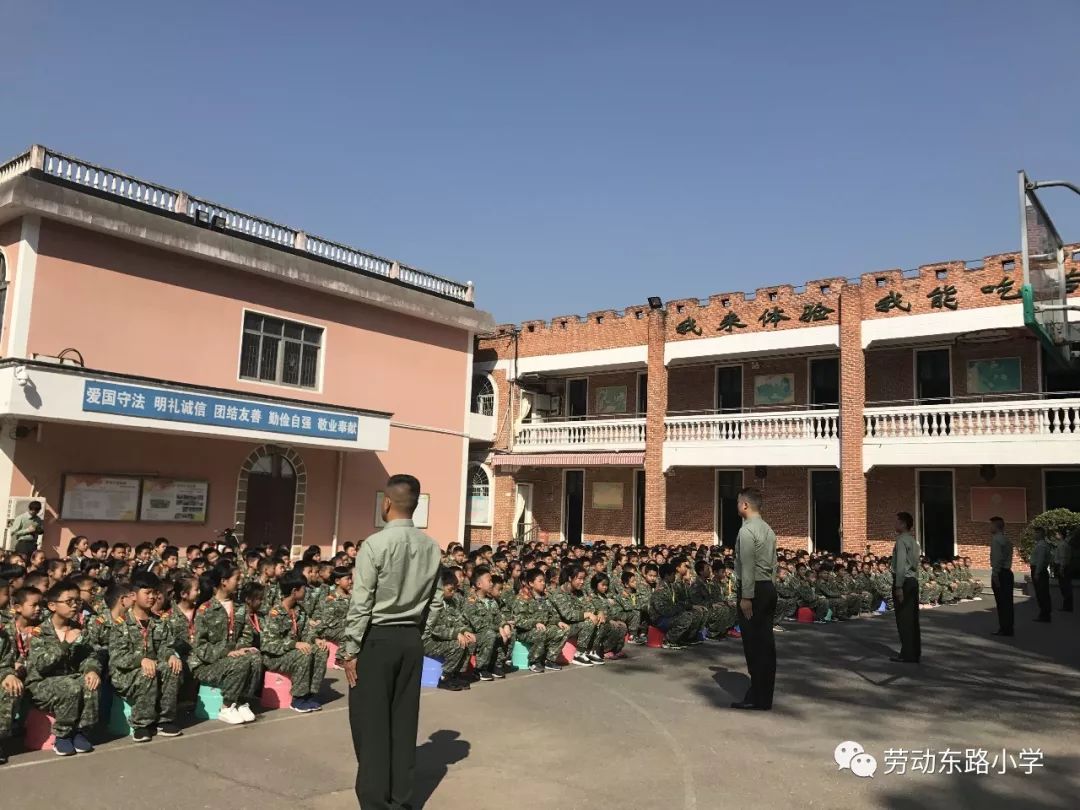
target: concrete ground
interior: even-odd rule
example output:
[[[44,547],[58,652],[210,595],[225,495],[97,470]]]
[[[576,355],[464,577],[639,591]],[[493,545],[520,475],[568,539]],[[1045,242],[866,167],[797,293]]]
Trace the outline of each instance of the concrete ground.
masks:
[[[897,636],[892,614],[826,626],[786,624],[777,639],[779,662],[777,698],[772,713],[738,712],[726,708],[747,684],[740,642],[728,640],[679,652],[632,648],[629,660],[589,669],[572,667],[558,673],[512,675],[507,681],[475,685],[468,694],[424,690],[419,736],[417,805],[435,809],[576,808],[874,808],[1000,807],[1075,808],[1080,791],[1080,618],[1056,612],[1052,625],[1032,623],[1033,604],[1018,597],[1016,638],[1002,641],[987,634],[995,627],[992,597],[921,612],[924,664],[917,666],[888,663]],[[0,806],[107,808],[355,808],[352,786],[355,772],[340,671],[326,689],[330,701],[319,715],[271,712],[249,727],[230,727],[213,721],[192,726],[184,737],[136,746],[126,739],[104,743],[95,753],[61,760],[50,752],[19,754],[0,770]],[[1022,748],[1041,748],[1043,765],[1027,775],[1010,767],[1006,774],[886,773],[885,749],[960,750],[972,748],[1017,756]],[[862,779],[834,764],[834,748],[845,739],[857,741],[878,760],[877,776]]]

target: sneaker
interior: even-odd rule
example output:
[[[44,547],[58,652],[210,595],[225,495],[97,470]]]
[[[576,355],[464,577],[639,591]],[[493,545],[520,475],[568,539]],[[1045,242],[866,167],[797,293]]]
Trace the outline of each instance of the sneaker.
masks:
[[[94,751],[94,747],[82,731],[77,731],[72,740],[75,751],[79,753],[89,753]]]
[[[142,743],[151,741],[153,736],[150,726],[133,729],[132,738],[135,743]]]
[[[157,730],[160,735],[164,737],[174,737],[181,736],[183,732],[181,730],[175,723],[167,722],[158,725]]]
[[[478,674],[480,681],[490,682],[494,680],[494,676],[491,671],[485,670],[478,670]]]
[[[586,653],[578,652],[571,658],[571,663],[581,666],[591,666],[592,662]]]
[[[456,691],[454,692],[462,691],[462,685],[458,682],[449,678],[440,678],[437,688],[449,691]]]
[[[249,704],[245,703],[236,707],[236,710],[244,723],[255,722],[256,716],[250,708]]]
[[[505,673],[503,667],[499,664],[495,664],[491,672],[493,679],[505,679]]]
[[[290,708],[299,713],[309,713],[313,710],[307,700],[300,697],[293,697],[290,704]]]
[[[626,653],[622,651],[617,652],[608,652],[604,654],[604,660],[621,660],[627,657]]]
[[[0,765],[6,764],[8,760],[7,756],[2,743],[0,743]]]
[[[237,725],[242,724],[245,722],[242,716],[239,712],[235,704],[223,708],[218,712],[218,719],[228,724]]]
[[[643,645],[647,644],[647,637],[643,636],[636,636],[631,639],[631,643],[637,645]]]
[[[546,671],[560,671],[563,667],[557,663],[553,662],[546,662],[544,666]]]
[[[600,654],[595,651],[592,651],[587,654],[588,659],[594,664],[604,664],[604,658]]]
[[[741,639],[742,635],[740,630],[733,629],[728,631],[727,636],[729,638],[737,639]]]
[[[303,699],[304,701],[311,711],[321,711],[322,705],[312,694]]]
[[[683,646],[665,640],[662,645],[662,649],[675,650],[679,650],[683,649]]]
[[[529,665],[529,671],[535,673],[540,674],[545,672],[546,668],[544,664],[537,662]]]
[[[60,756],[71,756],[76,753],[73,742],[71,738],[64,738],[58,737],[54,739],[53,747],[54,753]]]
[[[783,628],[778,625],[774,625],[773,630],[774,633],[781,633],[785,632]]]

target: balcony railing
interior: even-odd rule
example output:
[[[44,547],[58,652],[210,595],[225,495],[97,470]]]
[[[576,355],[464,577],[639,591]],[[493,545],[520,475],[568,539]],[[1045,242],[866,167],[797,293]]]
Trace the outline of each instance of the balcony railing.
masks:
[[[864,434],[867,440],[901,441],[915,439],[932,439],[942,441],[966,439],[970,437],[1003,437],[1080,438],[1080,398],[982,402],[957,402],[952,404],[887,407],[869,407],[864,412]]]
[[[814,410],[810,411],[785,411],[760,413],[712,414],[689,416],[668,416],[665,421],[665,441],[674,444],[684,443],[689,444],[767,441],[819,441],[839,439],[839,412],[835,410]]]
[[[519,428],[515,443],[515,451],[555,452],[599,450],[614,451],[644,450],[645,444],[645,418],[631,418],[567,420],[524,423]]]

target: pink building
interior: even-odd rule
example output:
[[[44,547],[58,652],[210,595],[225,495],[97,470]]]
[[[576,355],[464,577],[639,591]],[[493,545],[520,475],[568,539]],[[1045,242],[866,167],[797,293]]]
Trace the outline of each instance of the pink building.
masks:
[[[46,502],[46,549],[55,549],[75,534],[136,543],[162,535],[181,547],[210,537],[233,524],[248,542],[329,547],[370,534],[378,524],[377,496],[388,474],[407,471],[420,477],[424,495],[418,521],[443,544],[462,539],[473,335],[491,328],[491,316],[474,308],[472,284],[458,283],[292,228],[37,147],[0,167],[0,420],[0,494],[8,495],[9,520],[33,497]]]

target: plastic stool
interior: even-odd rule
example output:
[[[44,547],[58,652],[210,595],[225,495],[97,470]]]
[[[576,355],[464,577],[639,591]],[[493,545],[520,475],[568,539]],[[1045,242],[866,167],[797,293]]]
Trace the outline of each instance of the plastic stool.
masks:
[[[195,703],[194,716],[201,720],[212,720],[217,719],[219,713],[223,706],[223,698],[220,689],[207,685],[199,684]]]
[[[443,664],[437,659],[425,656],[423,662],[421,680],[421,686],[427,688],[433,688],[437,687],[442,675],[443,669]]]
[[[118,694],[112,693],[107,717],[107,733],[120,737],[125,737],[131,734],[133,730],[130,723],[131,711],[131,705]]]
[[[798,607],[796,614],[797,623],[813,623],[814,619],[814,613],[812,608],[806,606]]]
[[[328,669],[335,669],[340,670],[344,668],[337,664],[337,656],[339,648],[339,645],[330,641],[326,641],[326,645],[328,650]]]
[[[560,655],[559,663],[564,664],[569,664],[578,651],[576,645],[570,641],[566,641],[562,649]]]
[[[886,601],[881,601],[879,606],[877,610],[878,613],[882,613],[887,612],[888,609]]]
[[[512,650],[511,657],[513,666],[520,670],[528,669],[529,664],[529,652],[527,647],[521,642],[515,640]]]
[[[291,690],[292,686],[291,679],[280,673],[265,671],[264,682],[260,698],[260,704],[263,708],[272,709],[289,707],[292,701]]]
[[[53,716],[45,713],[36,708],[31,707],[26,718],[24,736],[24,745],[27,750],[43,750],[51,748],[55,739],[52,732]]]
[[[666,635],[664,631],[657,627],[651,625],[648,627],[647,638],[647,647],[659,648],[663,645]]]

